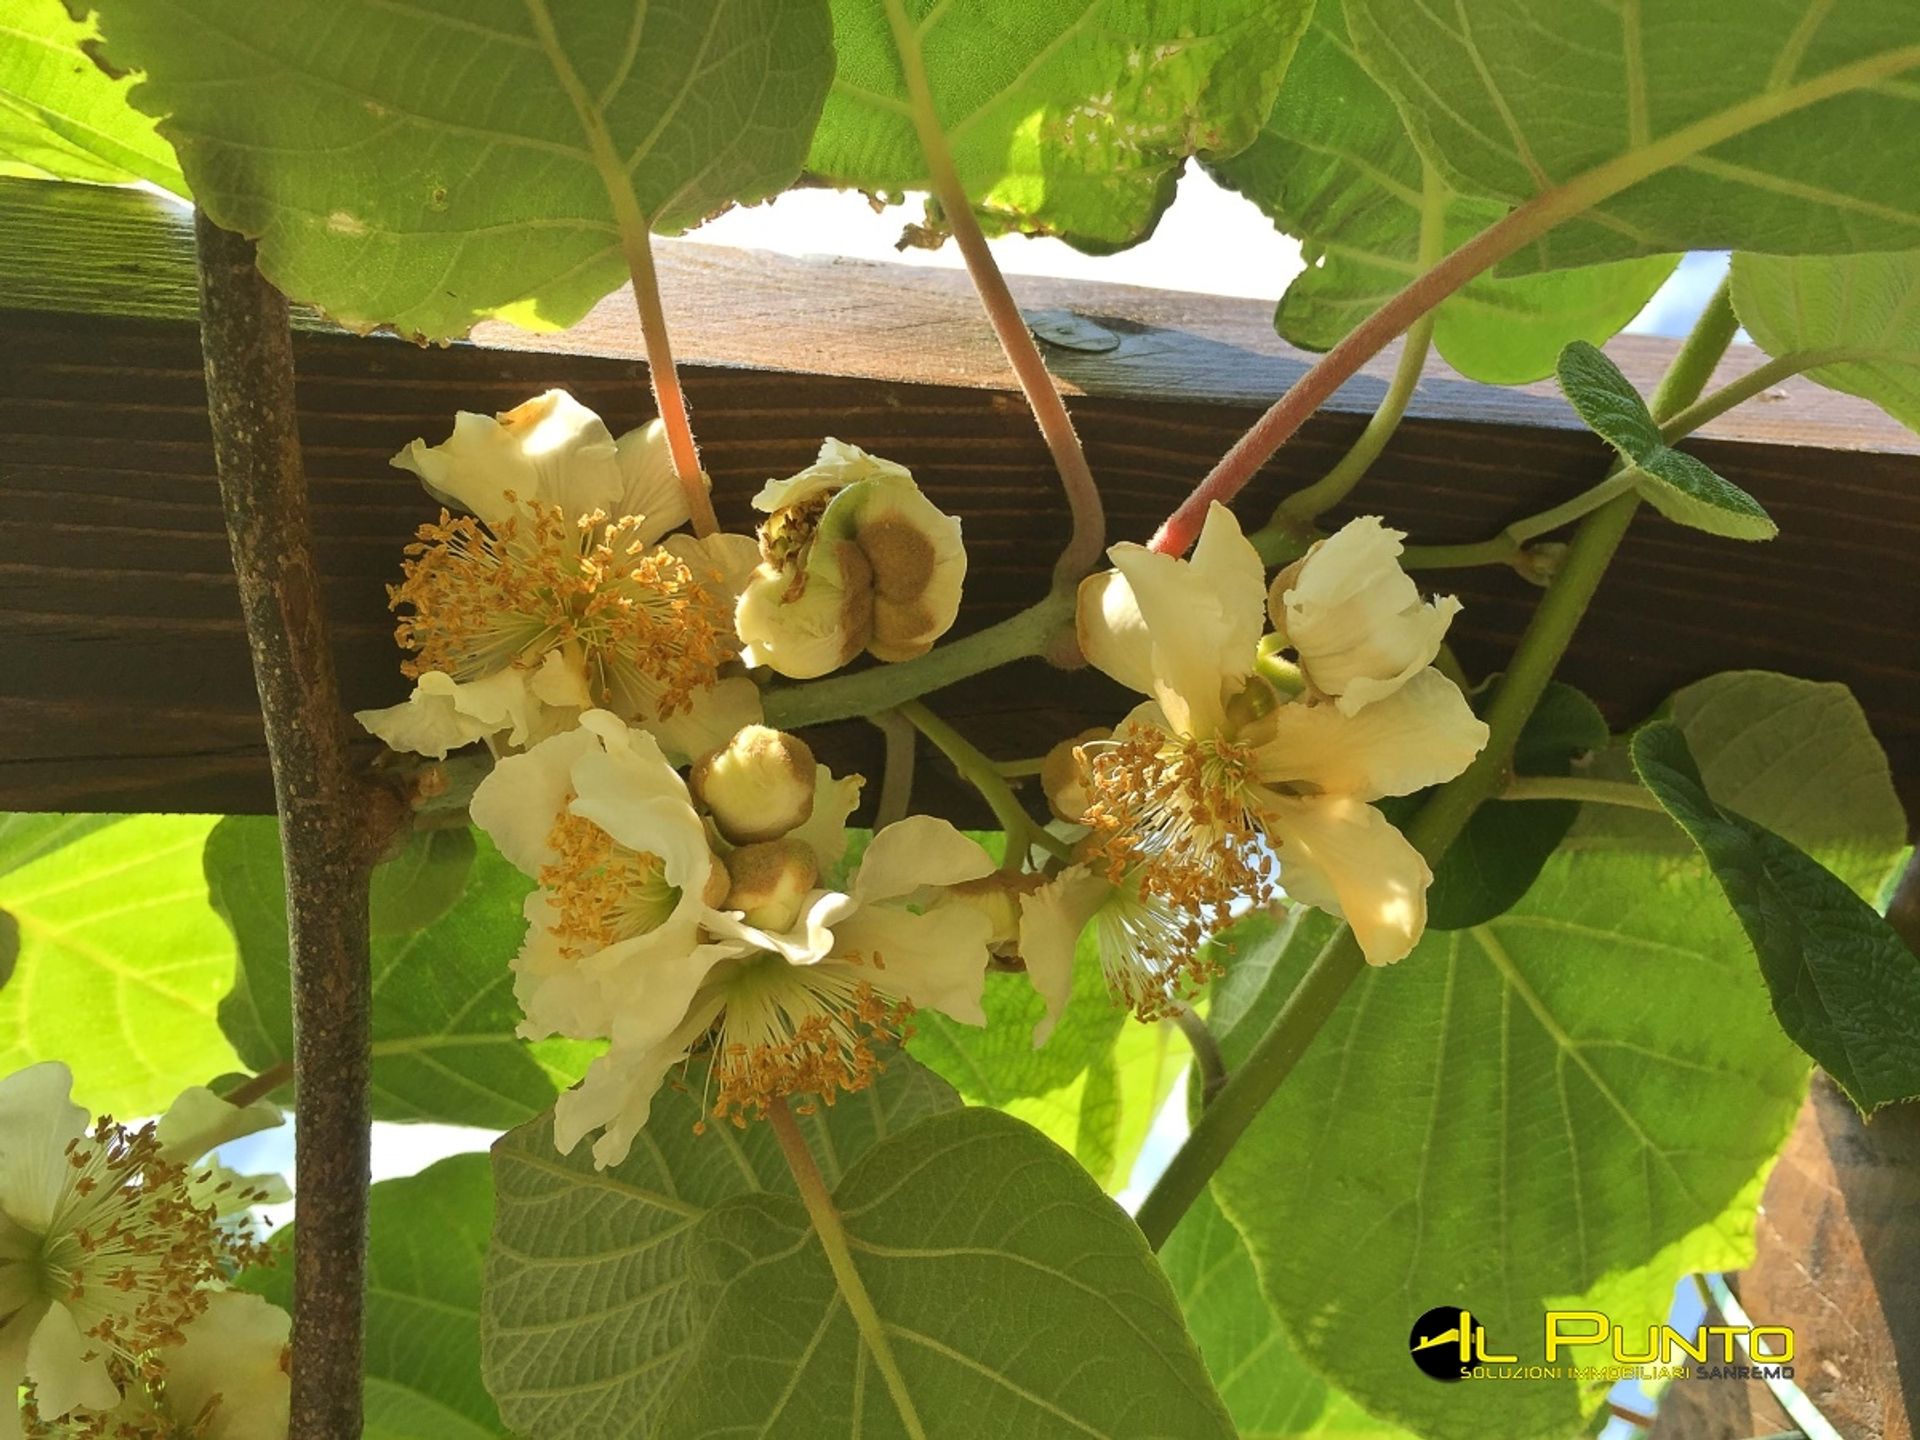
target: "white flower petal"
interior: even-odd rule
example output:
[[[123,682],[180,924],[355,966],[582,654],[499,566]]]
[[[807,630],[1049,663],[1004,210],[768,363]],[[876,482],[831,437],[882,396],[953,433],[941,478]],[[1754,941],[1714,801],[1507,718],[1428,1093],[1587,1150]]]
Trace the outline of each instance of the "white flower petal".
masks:
[[[1426,923],[1426,891],[1433,877],[1424,859],[1378,810],[1350,796],[1280,797],[1267,808],[1264,816],[1270,836],[1278,844],[1282,886],[1294,899],[1346,918],[1371,965],[1387,965],[1404,957],[1418,941]]]
[[[66,1304],[56,1302],[50,1305],[29,1337],[26,1356],[26,1379],[34,1385],[36,1406],[43,1420],[57,1420],[80,1408],[107,1410],[117,1404],[121,1395],[108,1370],[102,1345],[81,1332]]]
[[[702,538],[686,534],[669,535],[661,544],[664,549],[687,565],[693,576],[727,604],[734,605],[754,573],[760,558],[758,542],[753,536],[722,532]]]
[[[689,520],[687,499],[673,468],[664,423],[657,418],[620,436],[615,445],[622,486],[616,505],[610,507],[615,516],[643,516],[646,522],[634,535],[642,544],[651,545]]]
[[[1107,570],[1088,576],[1079,586],[1076,599],[1076,629],[1080,648],[1090,664],[1121,684],[1141,694],[1153,693],[1152,641],[1129,581],[1118,570]]]
[[[812,679],[828,673],[856,657],[871,636],[872,611],[869,575],[858,576],[855,591],[849,593],[835,543],[817,543],[809,552],[804,591],[792,598],[797,572],[787,567],[758,566],[742,589],[735,607],[735,629],[744,646],[743,659],[750,667],[768,667],[793,679]],[[859,569],[865,560],[849,542],[838,542],[853,552]]]
[[[717,996],[704,997],[682,1024],[660,1043],[644,1048],[613,1047],[592,1062],[580,1083],[557,1098],[554,1122],[556,1145],[561,1154],[570,1153],[587,1133],[605,1128],[592,1150],[597,1169],[621,1164],[650,1114],[651,1101],[670,1070],[686,1058],[691,1048],[718,1016],[725,1003]]]
[[[187,1166],[212,1150],[235,1139],[285,1124],[281,1110],[269,1100],[261,1099],[244,1107],[236,1106],[202,1085],[184,1090],[168,1108],[155,1127],[163,1158]]]
[[[859,447],[830,437],[824,440],[814,464],[784,480],[768,480],[752,502],[755,508],[767,513],[800,504],[870,478],[911,481],[911,472],[894,462],[870,454]]]
[[[1387,695],[1350,716],[1334,705],[1293,702],[1279,707],[1260,722],[1266,736],[1256,751],[1257,775],[1266,784],[1305,783],[1325,792],[1350,794],[1364,800],[1409,793],[1450,779],[1462,772],[1485,745],[1489,732],[1454,683],[1430,667]]]
[[[510,745],[522,746],[536,738],[542,704],[530,689],[530,672],[511,666],[479,680],[462,683],[443,671],[429,671],[419,676],[408,700],[396,706],[355,712],[359,724],[394,750],[442,759],[451,751],[504,731]]]
[[[663,716],[652,702],[641,704],[634,718],[652,734],[672,762],[683,766],[721,747],[745,726],[760,723],[763,717],[759,687],[745,675],[732,675],[719,679],[710,687],[693,691],[685,707]]]
[[[552,736],[522,754],[503,758],[477,787],[468,810],[474,823],[487,833],[504,857],[524,873],[536,877],[557,858],[548,838],[573,789],[572,768],[581,757],[601,744],[598,735],[583,727]]]
[[[45,1232],[66,1186],[69,1169],[64,1153],[68,1144],[84,1135],[90,1119],[85,1109],[71,1101],[72,1073],[64,1063],[48,1061],[31,1065],[0,1079],[0,1209],[28,1231]]]
[[[1019,947],[1030,981],[1046,1003],[1046,1015],[1034,1028],[1033,1044],[1038,1047],[1049,1038],[1071,994],[1075,958],[1080,936],[1103,902],[1113,893],[1112,883],[1082,866],[1071,866],[1033,892],[1020,897]]]
[[[990,874],[997,866],[985,850],[946,821],[928,815],[913,815],[880,829],[868,846],[852,883],[852,894],[862,905],[910,895],[924,886],[951,885]]]
[[[470,511],[492,528],[502,524],[516,508],[508,499],[559,506],[571,520],[599,510],[611,510],[622,494],[623,480],[615,442],[601,419],[564,391],[552,390],[494,418],[462,411],[448,440],[432,447],[417,439],[391,460],[393,466],[418,474],[430,493],[445,504]]]
[[[738,911],[709,911],[704,923],[711,934],[725,938],[739,954],[761,951],[779,955],[793,965],[814,965],[825,959],[834,947],[836,926],[859,905],[851,896],[838,892],[819,890],[808,895],[794,924],[784,932],[746,924]]]
[[[183,1342],[161,1352],[169,1410],[177,1421],[189,1424],[217,1396],[208,1430],[193,1432],[203,1440],[285,1440],[289,1421],[290,1377],[281,1360],[289,1342],[290,1318],[286,1312],[258,1295],[237,1291],[218,1291],[209,1295],[206,1311],[185,1325]]]
[[[1268,598],[1274,624],[1298,655],[1302,669],[1315,688],[1336,700],[1342,710],[1351,714],[1392,692],[1433,662],[1460,602],[1452,596],[1424,604],[1414,583],[1398,565],[1403,535],[1370,516],[1356,519],[1313,548],[1292,574],[1291,584],[1278,577]]]
[[[825,765],[816,765],[814,798],[811,813],[805,822],[788,833],[788,837],[808,845],[813,851],[822,877],[831,876],[843,857],[847,846],[847,820],[858,806],[865,779],[857,774],[836,779]]]
[[[986,1024],[982,1000],[992,926],[987,916],[978,910],[944,909],[939,914],[918,914],[898,906],[866,906],[838,923],[835,929],[835,957],[848,957],[862,977],[871,981],[877,991],[902,997],[919,1010],[936,1010],[970,1025]]]
[[[1181,734],[1209,737],[1218,731],[1225,719],[1225,701],[1251,674],[1262,624],[1265,585],[1263,565],[1229,510],[1215,503],[1211,508],[1191,562],[1131,544],[1115,545],[1108,553],[1128,582],[1151,641],[1152,693]]]

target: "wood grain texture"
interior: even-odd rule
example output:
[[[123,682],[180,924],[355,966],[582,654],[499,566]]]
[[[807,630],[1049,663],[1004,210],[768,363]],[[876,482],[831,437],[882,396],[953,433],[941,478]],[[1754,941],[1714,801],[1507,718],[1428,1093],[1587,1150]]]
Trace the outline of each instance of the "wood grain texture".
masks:
[[[165,203],[138,194],[0,181],[0,809],[266,810],[272,796],[214,484],[195,334],[190,225]],[[662,241],[662,285],[703,450],[727,524],[747,525],[746,497],[766,478],[800,468],[828,433],[908,463],[937,502],[965,517],[971,562],[965,630],[1005,616],[1040,594],[1068,521],[1047,456],[962,276],[907,267],[803,261]],[[1650,516],[1637,523],[1563,670],[1621,725],[1639,718],[1674,688],[1720,668],[1765,667],[1851,684],[1867,708],[1912,810],[1920,800],[1920,440],[1870,406],[1799,382],[1725,417],[1689,448],[1769,506],[1784,534],[1764,549],[1707,539]],[[438,350],[338,333],[309,314],[295,337],[300,424],[346,704],[389,704],[403,694],[384,596],[406,537],[434,508],[386,459],[416,436],[443,439],[456,409],[503,409],[550,385],[566,385],[619,429],[647,418],[647,393],[626,297],[613,296],[574,331],[540,336],[484,325],[471,343]],[[1094,350],[1046,346],[1108,501],[1113,538],[1142,538],[1308,358],[1279,342],[1259,302],[1020,278],[1012,282],[1023,307],[1088,316],[1119,343]],[[1596,479],[1607,458],[1549,390],[1481,387],[1434,369],[1357,500],[1428,543],[1473,540]],[[996,756],[1016,756],[1123,712],[1127,697],[1097,674],[1054,672],[1034,661],[965,683],[942,697],[940,711]],[[1241,507],[1248,518],[1330,466],[1358,432],[1392,355],[1359,377],[1272,462]],[[1473,674],[1499,666],[1539,593],[1508,571],[1469,570],[1436,577],[1468,603],[1454,634]],[[856,721],[819,735],[823,759],[877,773],[879,733]],[[937,757],[922,754],[917,804],[979,819]],[[1608,350],[1649,387],[1672,345],[1624,339]],[[1722,380],[1754,362],[1748,351],[1727,361]]]

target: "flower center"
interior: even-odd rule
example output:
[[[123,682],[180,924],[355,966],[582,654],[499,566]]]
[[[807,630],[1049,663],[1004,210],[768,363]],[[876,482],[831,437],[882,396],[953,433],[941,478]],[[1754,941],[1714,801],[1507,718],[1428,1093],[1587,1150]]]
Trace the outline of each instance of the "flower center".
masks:
[[[187,1167],[161,1159],[153,1125],[133,1132],[102,1117],[93,1134],[68,1143],[66,1182],[40,1247],[39,1272],[47,1296],[65,1305],[83,1334],[98,1344],[125,1382],[148,1368],[153,1351],[182,1342],[184,1325],[205,1308],[208,1287],[242,1265],[264,1261],[264,1248],[219,1226],[214,1208],[193,1202]]]
[[[422,525],[406,552],[403,582],[388,588],[390,608],[409,607],[396,627],[396,639],[416,655],[402,667],[411,676],[438,669],[466,682],[514,665],[531,667],[557,646],[572,646],[583,656],[596,702],[631,714],[635,692],[648,696],[662,715],[686,708],[694,692],[712,687],[718,667],[735,656],[731,620],[719,598],[681,558],[637,539],[643,517],[593,514],[571,523],[559,507],[524,503],[494,532],[473,517],[442,514],[439,523]]]
[[[553,929],[562,940],[562,952],[575,959],[656,929],[670,917],[681,899],[681,890],[665,881],[663,860],[651,853],[634,851],[620,844],[596,824],[563,808],[546,838],[557,855],[537,876],[557,916]]]
[[[743,1128],[749,1118],[763,1117],[775,1099],[808,1094],[831,1106],[839,1093],[865,1089],[884,1066],[873,1046],[901,1041],[913,1007],[883,992],[862,970],[882,971],[885,967],[877,955],[870,963],[839,956],[817,965],[797,966],[777,955],[764,954],[745,961],[727,983],[727,1002],[713,1042],[712,1074],[719,1088],[710,1114]]]
[[[1171,734],[1135,723],[1107,741],[1089,743],[1077,751],[1090,804],[1085,816],[1112,881],[1134,876],[1143,895],[1163,897],[1175,910],[1218,922],[1233,901],[1244,896],[1258,903],[1270,898],[1273,885],[1254,800],[1258,788],[1252,750],[1223,736],[1201,739]]]

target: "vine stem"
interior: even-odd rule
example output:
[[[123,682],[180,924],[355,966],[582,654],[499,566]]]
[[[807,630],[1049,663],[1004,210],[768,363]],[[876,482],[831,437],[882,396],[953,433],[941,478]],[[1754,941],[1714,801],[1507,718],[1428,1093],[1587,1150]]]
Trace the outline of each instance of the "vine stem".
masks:
[[[718,524],[695,444],[688,406],[673,358],[651,245],[651,227],[598,103],[588,91],[561,42],[546,0],[523,0],[541,50],[577,115],[593,165],[610,200],[630,274],[656,408],[667,436],[672,467],[687,504],[694,534],[703,537],[717,532]]]
[[[229,1104],[242,1109],[259,1100],[266,1098],[295,1078],[293,1061],[282,1061],[245,1080],[221,1097]]]
[[[1106,540],[1103,502],[1070,416],[987,243],[956,170],[927,79],[918,32],[902,0],[883,0],[907,87],[914,124],[929,173],[929,181],[991,323],[1052,456],[1071,509],[1071,535],[1053,570],[1056,590],[1071,587],[1098,564]]]
[[[909,719],[895,710],[881,711],[872,717],[872,724],[882,733],[884,748],[881,784],[872,824],[875,831],[906,817],[910,808],[916,763],[917,733]]]
[[[926,1440],[926,1433],[892,1349],[883,1324],[855,1264],[845,1226],[809,1146],[784,1098],[775,1098],[768,1108],[768,1119],[795,1180],[801,1198],[848,1309],[881,1374],[910,1440]]]
[[[1032,606],[992,626],[941,645],[919,657],[828,679],[770,688],[762,696],[764,717],[768,725],[791,730],[844,718],[868,716],[936,691],[970,676],[1021,659],[1041,654],[1055,637],[1073,624],[1075,602],[1072,593],[1055,591]]]
[[[1522,729],[1543,694],[1639,505],[1631,492],[1616,498],[1582,521],[1560,569],[1546,591],[1495,690],[1485,716],[1490,734],[1486,747],[1462,774],[1438,789],[1407,827],[1407,839],[1430,864],[1437,864],[1483,802],[1504,790],[1511,778],[1512,753]],[[1289,1075],[1367,964],[1351,929],[1343,925],[1318,954],[1247,1057],[1196,1120],[1187,1139],[1141,1205],[1135,1217],[1152,1248],[1159,1249],[1257,1115]],[[1724,283],[1675,357],[1650,404],[1656,420],[1679,412],[1701,393],[1738,327]]]
[[[1516,253],[1560,224],[1656,173],[1771,120],[1920,66],[1920,43],[1868,57],[1726,107],[1532,197],[1440,260],[1382,305],[1322,357],[1242,437],[1163,524],[1149,545],[1162,553],[1183,554],[1197,536],[1211,502],[1228,503],[1264,464],[1341,385],[1416,320],[1474,277]]]
[[[1571,801],[1602,804],[1665,814],[1664,808],[1652,794],[1636,783],[1572,776],[1515,776],[1497,798],[1513,801]]]
[[[1179,1029],[1191,1048],[1194,1063],[1201,1080],[1200,1101],[1203,1106],[1210,1103],[1227,1081],[1228,1073],[1218,1041],[1203,1017],[1188,1005],[1177,1002],[1168,1013],[1169,1020]]]
[[[1397,429],[1420,380],[1431,346],[1436,314],[1431,308],[1414,321],[1409,329],[1396,369],[1385,396],[1354,444],[1325,476],[1283,500],[1275,509],[1268,526],[1281,530],[1302,549],[1313,540],[1313,521],[1346,497],[1370,469]],[[1435,263],[1443,253],[1446,190],[1433,165],[1424,166],[1418,259],[1423,266]]]
[[[295,1238],[290,1440],[352,1440],[361,1430],[365,1245],[369,1183],[371,999],[368,910],[371,870],[385,839],[405,817],[399,797],[362,784],[352,768],[327,626],[297,429],[288,302],[258,273],[253,243],[196,214],[202,341],[209,415],[219,486],[274,781],[286,886],[294,1039],[293,1074],[300,1098],[295,1187],[300,1199]]]
[[[1006,834],[1006,851],[1001,868],[1012,871],[1020,868],[1036,842],[1063,859],[1069,857],[1068,846],[1035,823],[991,760],[960,733],[917,700],[901,704],[896,711],[937,747],[982,797]]]

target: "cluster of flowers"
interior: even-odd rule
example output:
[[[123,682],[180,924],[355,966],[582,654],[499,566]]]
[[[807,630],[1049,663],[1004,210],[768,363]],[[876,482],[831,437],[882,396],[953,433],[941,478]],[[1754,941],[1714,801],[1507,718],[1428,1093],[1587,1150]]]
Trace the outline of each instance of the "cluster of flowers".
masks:
[[[1399,538],[1373,520],[1355,521],[1273,582],[1227,512],[1216,507],[1191,562],[1122,544],[1080,592],[1079,639],[1090,662],[1150,698],[1114,730],[1065,741],[1047,760],[1045,786],[1073,858],[1002,866],[944,820],[914,815],[879,830],[843,879],[860,777],[833,777],[799,738],[764,726],[755,671],[812,679],[867,653],[889,662],[921,655],[954,623],[967,565],[959,521],[934,507],[904,468],[829,439],[815,464],[760,491],[758,536],[675,534],[687,513],[657,423],[618,437],[572,397],[554,391],[494,419],[463,413],[445,444],[415,443],[394,460],[463,513],[424,527],[391,594],[416,687],[406,703],[359,717],[392,747],[432,756],[484,739],[498,761],[471,801],[472,818],[535,884],[515,973],[525,1036],[605,1040],[608,1047],[556,1108],[557,1142],[568,1151],[591,1133],[598,1165],[625,1157],[661,1085],[692,1056],[708,1055],[707,1113],[739,1125],[792,1095],[825,1099],[866,1085],[912,1012],[930,1008],[977,1025],[988,967],[1022,964],[1048,1005],[1034,1042],[1044,1042],[1066,1001],[1078,940],[1094,926],[1112,992],[1144,1018],[1162,1014],[1205,969],[1206,940],[1237,905],[1286,893],[1347,916],[1376,964],[1405,955],[1423,927],[1427,867],[1370,802],[1451,778],[1478,752],[1487,732],[1433,662],[1457,602],[1424,603],[1397,564]]]
[[[237,1108],[202,1087],[185,1091],[158,1122],[133,1129],[97,1119],[70,1101],[72,1076],[63,1064],[48,1061],[0,1079],[0,1392],[0,1440],[284,1440],[289,1425],[288,1315],[265,1300],[227,1287],[239,1269],[258,1260],[258,1247],[238,1218],[249,1206],[286,1197],[278,1181],[233,1176],[201,1158],[224,1142],[282,1122],[278,1110],[264,1102]],[[22,1406],[10,1403],[24,1386]]]

